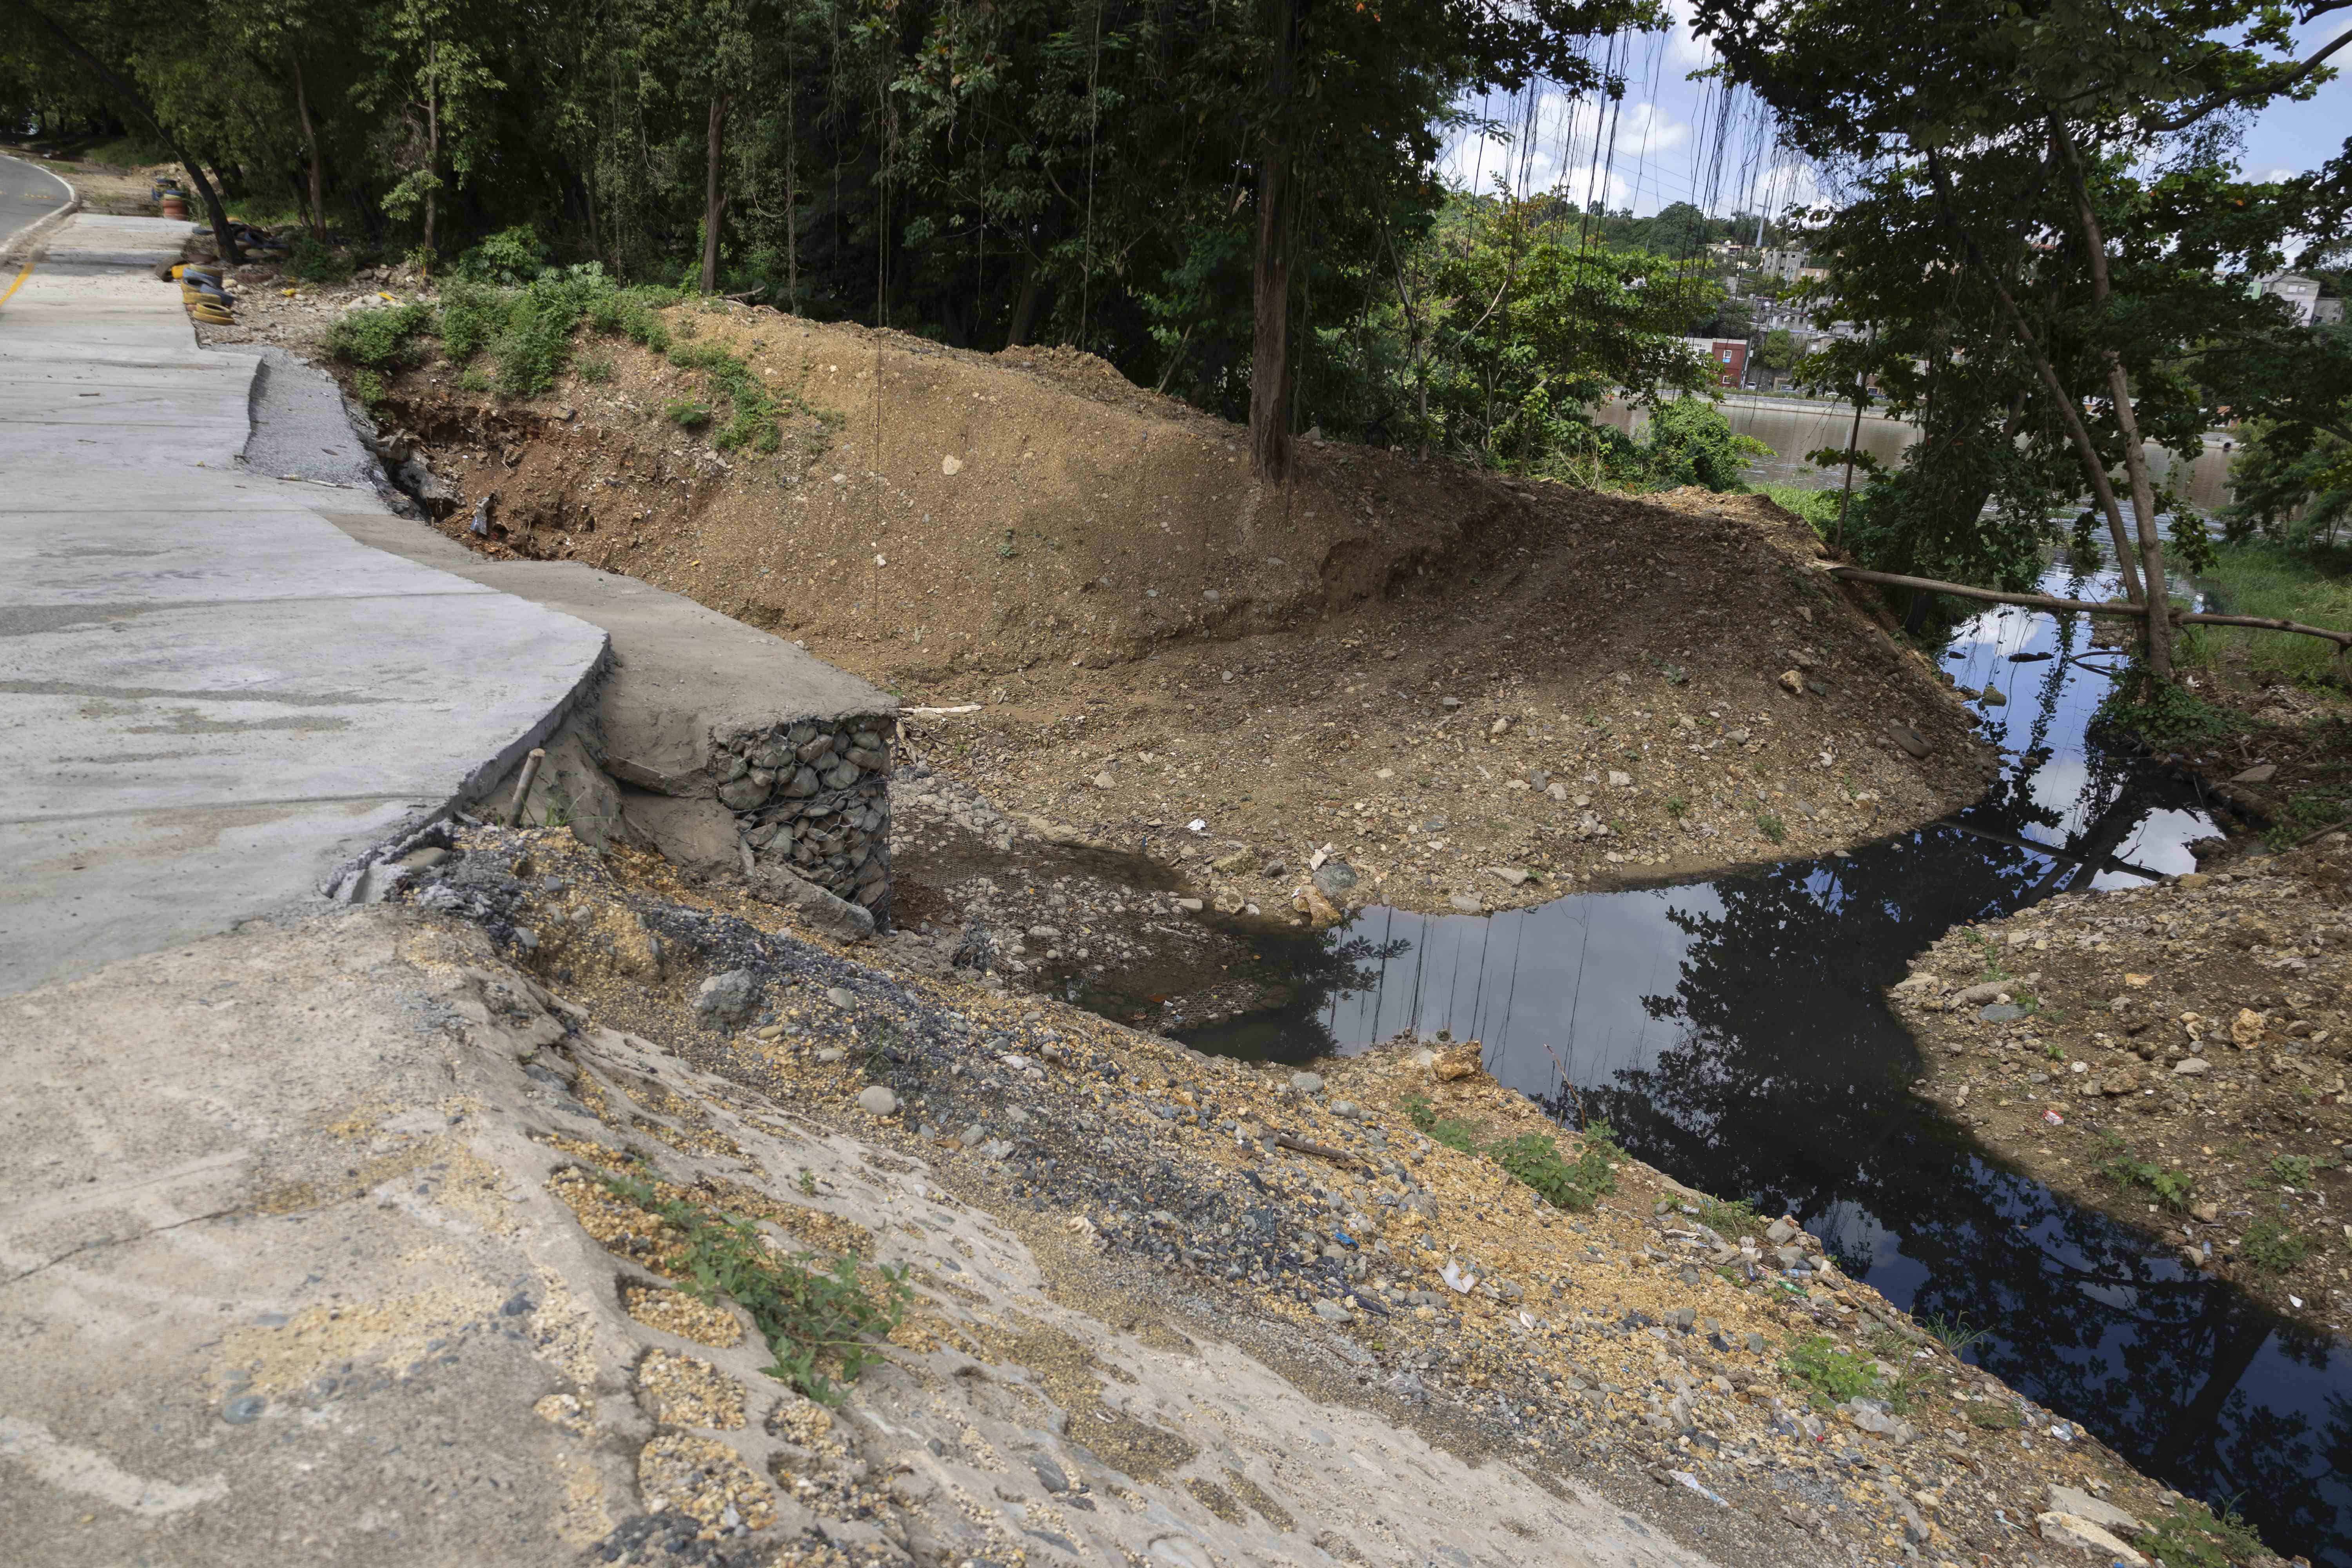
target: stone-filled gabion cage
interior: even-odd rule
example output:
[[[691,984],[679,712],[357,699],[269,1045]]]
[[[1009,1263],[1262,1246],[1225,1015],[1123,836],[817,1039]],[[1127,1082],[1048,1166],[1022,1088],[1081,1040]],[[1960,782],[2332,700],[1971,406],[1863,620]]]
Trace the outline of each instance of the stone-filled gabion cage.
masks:
[[[732,762],[719,760],[718,797],[735,816],[742,840],[759,862],[782,868],[873,912],[878,921],[887,919],[889,898],[889,785],[895,720],[887,716],[856,716],[832,721],[803,720],[715,737]]]

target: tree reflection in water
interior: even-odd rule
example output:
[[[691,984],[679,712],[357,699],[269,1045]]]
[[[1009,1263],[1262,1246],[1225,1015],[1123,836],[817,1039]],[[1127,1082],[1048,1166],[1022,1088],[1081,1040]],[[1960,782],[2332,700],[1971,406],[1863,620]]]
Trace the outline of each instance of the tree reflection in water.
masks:
[[[1956,923],[2014,910],[2053,893],[2189,869],[2185,844],[2213,830],[2193,782],[2090,743],[2084,731],[2104,689],[2083,627],[2007,610],[1968,623],[1946,659],[1964,686],[2010,685],[1986,723],[2014,764],[1982,802],[1948,822],[1833,858],[1786,863],[1707,883],[1568,898],[1489,920],[1368,910],[1342,932],[1262,945],[1291,986],[1282,1006],[1187,1036],[1201,1048],[1285,1060],[1355,1048],[1405,1032],[1482,1039],[1490,1071],[1566,1119],[1605,1115],[1633,1152],[1695,1186],[1794,1213],[1871,1283],[1916,1313],[1988,1331],[1969,1356],[2184,1491],[2245,1513],[2273,1548],[2352,1567],[2352,1369],[2342,1351],[2269,1315],[2230,1287],[2189,1274],[2154,1239],[2066,1201],[1997,1160],[1907,1089],[1918,1065],[1912,1039],[1883,1001],[1907,961]],[[2048,662],[2011,663],[2018,651],[2051,651]]]

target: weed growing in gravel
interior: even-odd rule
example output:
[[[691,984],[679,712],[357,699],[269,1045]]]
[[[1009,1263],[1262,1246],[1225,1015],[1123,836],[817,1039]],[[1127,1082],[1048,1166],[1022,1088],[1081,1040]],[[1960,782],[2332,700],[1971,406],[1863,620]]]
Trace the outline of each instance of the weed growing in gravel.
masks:
[[[2102,1173],[2120,1188],[2142,1187],[2156,1196],[2162,1205],[2179,1213],[2186,1210],[2195,1189],[2195,1178],[2186,1173],[2168,1170],[2150,1162],[2135,1159],[2127,1150],[2102,1167]]]
[[[664,405],[665,416],[682,428],[688,430],[698,430],[709,425],[712,417],[712,411],[706,405],[697,401],[685,399],[671,399]]]
[[[2216,1517],[2204,1503],[2185,1500],[2171,1516],[2158,1519],[2137,1544],[2169,1568],[2227,1568],[2228,1563],[2248,1562],[2267,1553],[2256,1532],[2232,1510]]]
[[[1772,814],[1759,813],[1755,819],[1759,829],[1768,840],[1776,845],[1784,842],[1786,836],[1786,827],[1782,819]]]
[[[1698,1216],[1704,1224],[1726,1237],[1735,1237],[1742,1234],[1759,1231],[1764,1223],[1762,1215],[1750,1204],[1745,1201],[1709,1198],[1700,1204]]]
[[[2285,1186],[2309,1187],[2315,1170],[2325,1167],[2326,1162],[2316,1162],[2308,1155],[2281,1154],[2273,1158],[2269,1163],[2269,1173],[2273,1183]]]
[[[1561,1159],[1554,1138],[1538,1132],[1482,1144],[1474,1127],[1462,1121],[1438,1118],[1425,1098],[1415,1096],[1404,1101],[1408,1116],[1416,1129],[1434,1142],[1458,1152],[1487,1157],[1558,1208],[1580,1212],[1593,1207],[1599,1197],[1615,1190],[1612,1162],[1622,1156],[1607,1122],[1593,1122],[1584,1130],[1584,1147],[1574,1163]]]
[[[821,1404],[838,1405],[843,1385],[885,1358],[871,1343],[887,1337],[902,1321],[910,1298],[903,1267],[881,1266],[878,1292],[861,1278],[857,1258],[845,1254],[827,1270],[817,1268],[814,1254],[779,1255],[751,1223],[660,1197],[651,1184],[610,1173],[602,1179],[612,1192],[677,1229],[683,1235],[688,1292],[709,1303],[726,1295],[751,1313],[775,1359],[766,1372]],[[829,1375],[826,1363],[838,1363]]]
[[[419,355],[413,340],[426,325],[430,312],[421,304],[408,304],[349,311],[332,325],[325,343],[330,353],[345,363],[382,370],[415,363]]]
[[[1868,1363],[1838,1346],[1826,1335],[1809,1335],[1791,1341],[1782,1363],[1782,1370],[1811,1389],[1815,1403],[1826,1406],[1858,1397],[1880,1396],[1884,1391],[1883,1380]]]
[[[597,353],[583,356],[578,364],[579,373],[583,379],[592,384],[603,384],[611,381],[615,372],[614,362],[609,354]]]
[[[1955,1358],[1962,1358],[1968,1350],[1989,1338],[1989,1331],[1969,1329],[1962,1320],[1936,1316],[1919,1320],[1919,1326],[1940,1343]]]
[[[2258,1268],[2273,1273],[2286,1273],[2297,1266],[2307,1257],[2311,1245],[2309,1238],[2272,1218],[2264,1217],[2250,1226],[2237,1250]]]
[[[1977,1402],[1967,1405],[1968,1418],[1972,1425],[1985,1430],[2009,1430],[2022,1426],[2022,1417],[2007,1404]]]

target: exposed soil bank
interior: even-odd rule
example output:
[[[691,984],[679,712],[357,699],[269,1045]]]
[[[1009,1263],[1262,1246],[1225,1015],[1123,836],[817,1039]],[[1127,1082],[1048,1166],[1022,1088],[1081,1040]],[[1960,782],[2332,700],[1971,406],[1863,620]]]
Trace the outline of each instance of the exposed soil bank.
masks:
[[[2059,1192],[2171,1241],[2189,1268],[2222,1274],[2279,1312],[2340,1337],[2351,1320],[2352,1184],[2344,1168],[2352,1131],[2346,1078],[2352,1043],[2344,1005],[2348,925],[2344,910],[2352,846],[2339,834],[2294,853],[2231,862],[2235,868],[2132,889],[2064,895],[2005,920],[1957,928],[1893,992],[1895,1006],[1923,1040],[1925,1090],[1995,1149]]]
[[[506,402],[463,389],[457,366],[429,363],[393,377],[382,412],[387,461],[411,468],[446,529],[481,551],[576,559],[640,577],[782,636],[924,706],[981,705],[916,737],[927,760],[997,804],[1179,868],[1190,893],[1233,911],[1318,921],[1367,901],[1429,910],[1528,905],[1566,890],[1831,848],[1934,817],[1976,795],[1990,765],[1931,669],[1809,566],[1818,546],[1803,525],[1760,500],[1685,492],[1644,501],[1507,481],[1385,451],[1307,443],[1289,485],[1254,484],[1237,429],[1131,386],[1089,357],[1038,349],[982,357],[898,335],[716,304],[667,311],[673,333],[739,356],[782,406],[780,453],[721,455],[664,411],[717,398],[707,377],[621,340],[585,339],[563,383],[546,399]],[[313,342],[349,296],[254,288],[230,336]],[[1305,863],[1324,848],[1349,864],[1305,898]]]

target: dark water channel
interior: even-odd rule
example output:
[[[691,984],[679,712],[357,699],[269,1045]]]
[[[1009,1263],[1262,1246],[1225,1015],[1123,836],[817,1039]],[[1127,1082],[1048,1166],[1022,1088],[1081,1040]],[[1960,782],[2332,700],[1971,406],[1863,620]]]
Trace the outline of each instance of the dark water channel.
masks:
[[[1910,1310],[1989,1331],[1969,1356],[2185,1493],[2243,1512],[2276,1551],[2352,1568],[2352,1354],[2266,1313],[2230,1287],[2190,1274],[2162,1247],[2009,1169],[1906,1086],[1918,1071],[1915,1045],[1882,997],[1914,956],[1956,923],[2014,910],[2063,889],[2120,886],[2194,868],[2186,845],[2216,830],[2190,779],[2102,747],[2084,734],[2115,658],[2090,647],[2088,626],[2007,608],[1971,620],[1954,637],[1945,665],[1967,687],[1997,686],[2010,700],[1981,710],[2010,766],[1984,801],[1947,821],[1832,858],[1783,862],[1717,880],[1580,896],[1494,918],[1421,916],[1376,908],[1322,937],[1255,942],[1288,994],[1285,1005],[1188,1034],[1200,1049],[1283,1060],[1355,1050],[1405,1031],[1481,1039],[1490,1072],[1569,1119],[1606,1118],[1631,1151],[1694,1186],[1795,1214],[1860,1277]],[[2050,590],[2078,597],[2083,583],[2053,574]]]

